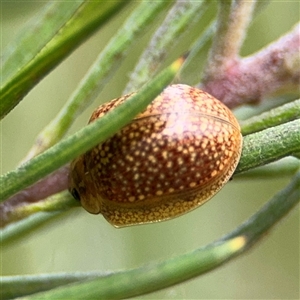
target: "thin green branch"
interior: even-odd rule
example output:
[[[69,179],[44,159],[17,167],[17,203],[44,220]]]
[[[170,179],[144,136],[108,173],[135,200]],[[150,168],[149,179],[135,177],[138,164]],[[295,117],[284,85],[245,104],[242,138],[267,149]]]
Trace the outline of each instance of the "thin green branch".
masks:
[[[27,64],[35,58],[35,57],[49,42],[56,35],[58,31],[62,29],[68,21],[79,10],[83,3],[83,1],[76,1],[72,2],[49,2],[32,18],[28,22],[14,38],[10,44],[3,50],[2,78],[1,87],[6,82],[12,79],[19,70],[19,69]]]
[[[93,279],[96,273],[91,273],[91,280],[83,282],[77,282],[66,285],[67,282],[61,281],[62,286],[57,288],[57,283],[53,279],[53,285],[54,289],[34,294],[21,299],[80,299],[84,298],[95,299],[122,299],[148,293],[180,283],[214,269],[228,261],[245,252],[259,241],[263,237],[265,237],[267,232],[293,208],[300,202],[300,170],[291,181],[288,186],[274,196],[269,202],[250,218],[239,227],[227,235],[212,243],[189,253],[172,258],[165,261],[147,265],[136,269],[103,275],[101,273],[99,278]],[[5,281],[4,292],[8,290],[15,290],[10,287],[16,287],[16,281],[20,281],[19,277],[11,277]],[[40,282],[34,286],[31,285],[27,291],[23,289],[23,295],[44,290]],[[27,279],[30,283],[39,280],[37,279],[33,280],[32,276]],[[44,281],[51,280],[51,276]],[[26,282],[26,276],[22,278]]]
[[[243,148],[240,161],[235,172],[237,174],[259,166],[264,165],[284,157],[291,155],[300,151],[300,119],[260,131],[244,137]]]
[[[219,53],[226,59],[235,58],[239,53],[245,37],[249,25],[252,19],[253,14],[256,4],[256,0],[250,0],[246,1],[242,0],[234,0],[232,4],[229,22],[228,29],[226,33],[226,37],[222,36],[223,44],[223,48],[219,49]],[[225,43],[225,37],[228,40]]]
[[[283,105],[273,109],[267,112],[262,113],[261,115],[255,116],[244,121],[240,123],[243,135],[247,135],[256,132],[261,131],[261,130],[282,124],[300,118],[300,99],[291,102]]]
[[[262,237],[275,225],[295,207],[300,201],[300,172],[298,168],[298,171],[293,177],[289,184],[285,188],[280,191],[268,202],[255,214],[240,226],[224,237],[220,240],[230,240],[235,237],[242,235],[247,237],[247,244],[244,250],[248,249],[252,246]]]
[[[141,111],[146,108],[149,103],[162,91],[164,87],[170,83],[181,66],[184,60],[180,58],[159,74],[151,81],[147,84],[137,93],[133,95],[115,109],[107,113],[106,115],[91,123],[81,130],[50,148],[41,154],[26,162],[18,168],[0,177],[0,184],[1,188],[0,195],[0,201],[3,201],[17,192],[25,188],[59,168],[67,163],[71,160],[87,151],[91,148],[104,141],[115,133],[128,123],[131,119]]]
[[[33,233],[44,226],[49,226],[50,222],[53,222],[64,215],[68,211],[67,210],[63,211],[39,212],[34,214],[27,217],[27,218],[17,222],[13,223],[5,228],[0,230],[0,242],[1,246],[4,246],[21,239],[26,237],[29,234]]]
[[[1,278],[1,300],[6,300],[31,294],[37,291],[37,286],[40,291],[42,290],[46,290],[60,286],[64,284],[72,283],[103,276],[105,274],[102,272],[76,272],[71,274],[70,273],[48,274],[31,275],[21,276],[6,276]],[[14,286],[13,289],[9,287]],[[107,275],[107,272],[104,273]],[[14,282],[14,285],[11,284]]]
[[[212,77],[216,76],[216,74],[221,73],[226,69],[228,63],[232,63],[232,61],[238,57],[241,45],[242,45],[247,29],[251,20],[256,1],[254,0],[246,1],[236,0],[238,1],[219,0],[219,8],[217,20],[217,27],[206,68],[204,76],[204,81]]]
[[[80,203],[74,199],[68,191],[63,191],[45,199],[45,200],[40,201],[32,203],[25,203],[21,205],[13,206],[9,211],[9,206],[6,210],[4,215],[1,212],[1,217],[0,226],[5,227],[6,225],[28,217],[33,214],[40,212],[63,212],[71,208],[80,206]]]
[[[153,22],[164,8],[170,5],[171,1],[142,1],[134,10],[103,50],[98,57],[77,88],[58,114],[43,130],[38,136],[33,146],[24,160],[25,162],[45,150],[59,141],[67,131],[80,113],[96,98],[109,79],[115,72],[121,64],[130,45],[136,41],[139,35],[145,31],[150,22]]]
[[[84,282],[74,283],[44,292],[31,295],[21,299],[108,299],[121,299],[144,294],[164,288],[187,280],[216,267],[222,264],[232,256],[236,255],[244,247],[246,240],[242,237],[238,237],[231,240],[216,244],[211,244],[201,249],[196,250],[190,253],[183,255],[158,263],[127,271],[119,272]]]
[[[191,0],[183,1],[177,0],[173,7],[170,10],[164,21],[156,31],[148,45],[141,56],[138,63],[130,76],[130,80],[124,90],[124,94],[126,94],[137,90],[151,78],[159,69],[162,65],[169,50],[175,46],[180,39],[187,31],[191,24],[199,19],[205,10],[207,1],[200,0],[196,1]]]
[[[213,35],[215,34],[216,28],[216,22],[214,19],[207,27],[200,36],[195,42],[192,46],[188,56],[182,68],[181,67],[180,73],[177,80],[182,83],[187,83],[193,85],[199,82],[201,77],[199,70],[200,63],[199,62],[204,48],[208,43]]]
[[[99,1],[79,1],[69,2],[59,1],[54,3],[41,17],[37,16],[36,27],[26,29],[31,34],[25,34],[25,38],[20,41],[16,40],[16,51],[11,53],[4,64],[5,73],[1,85],[0,118],[2,118],[19,103],[22,99],[36,84],[40,80],[86,39],[97,29],[106,22],[130,1],[114,0],[116,1],[97,0]],[[43,43],[36,43],[37,35],[37,31],[39,37],[44,35],[47,37],[42,39]],[[60,20],[56,22],[58,16],[62,16],[63,23]],[[27,53],[24,58],[23,52],[31,52]],[[67,11],[70,7],[72,14]],[[64,17],[64,12],[67,17]],[[23,46],[26,50],[28,51],[24,51]]]

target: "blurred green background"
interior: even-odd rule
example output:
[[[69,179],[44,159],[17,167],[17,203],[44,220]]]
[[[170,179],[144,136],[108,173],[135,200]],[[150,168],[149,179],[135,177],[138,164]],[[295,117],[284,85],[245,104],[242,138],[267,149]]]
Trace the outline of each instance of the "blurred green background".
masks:
[[[289,182],[289,178],[275,178],[246,180],[238,177],[231,182],[212,200],[199,209],[181,217],[167,222],[122,229],[115,229],[100,216],[93,216],[80,209],[75,209],[57,220],[52,224],[17,242],[1,249],[1,267],[2,275],[9,275],[98,270],[104,271],[131,268],[186,252],[211,242],[234,228],[257,210],[269,199]],[[299,207],[285,219],[258,245],[247,254],[208,274],[180,285],[138,298],[141,299],[299,299]],[[124,10],[106,26],[99,31],[35,87],[25,98],[1,123],[1,172],[4,173],[16,167],[30,148],[37,134],[55,115],[62,105],[66,101],[98,54],[136,4],[134,3]],[[254,20],[241,53],[247,55],[269,43],[290,29],[299,19],[300,1],[270,1],[270,5]],[[1,1],[1,48],[5,48],[31,16],[34,16],[45,3],[31,1],[11,2]],[[150,27],[149,33],[139,40],[133,47],[117,75],[109,83],[99,96],[106,99],[111,99],[121,94],[130,72],[153,29]],[[81,116],[73,127],[72,132],[85,125],[96,104],[94,104]],[[190,43],[196,35],[197,25],[188,35],[186,39]],[[216,13],[214,3],[206,16]],[[180,53],[180,46],[171,55],[170,60]]]

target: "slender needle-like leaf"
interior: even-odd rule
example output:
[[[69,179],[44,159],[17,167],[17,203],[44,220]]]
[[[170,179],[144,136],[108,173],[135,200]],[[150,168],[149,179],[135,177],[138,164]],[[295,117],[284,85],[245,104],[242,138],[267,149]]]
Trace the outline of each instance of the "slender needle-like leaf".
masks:
[[[125,94],[132,92],[138,89],[150,79],[159,69],[164,61],[169,49],[175,46],[175,45],[186,32],[192,23],[199,19],[205,10],[206,6],[205,5],[207,1],[200,0],[196,1],[190,0],[184,1],[178,0],[170,10],[164,21],[153,36],[149,44],[143,53],[137,65],[131,75],[128,83],[124,91]]]
[[[245,135],[255,132],[287,122],[300,118],[300,99],[299,99],[292,102],[288,103],[256,116],[250,118],[246,120],[241,122],[242,134]]]
[[[138,40],[138,36],[145,31],[150,22],[153,22],[159,14],[166,6],[170,5],[171,1],[163,1],[163,0],[152,2],[146,0],[141,2],[134,10],[103,50],[70,98],[65,104],[58,114],[46,127],[38,136],[33,146],[24,161],[28,160],[45,150],[59,141],[67,131],[80,113],[96,98],[109,79],[119,67],[130,45]]]
[[[97,0],[99,1],[55,1],[39,16],[35,17],[34,26],[30,22],[30,28],[24,29],[24,37],[18,37],[16,40],[16,45],[11,47],[14,51],[10,52],[3,63],[3,69],[0,92],[1,96],[0,107],[0,118],[2,118],[21,101],[24,96],[50,71],[97,29],[106,22],[130,1],[114,0],[116,1]]]
[[[299,119],[278,126],[269,128],[259,132],[254,133],[245,137],[244,138],[244,143],[240,161],[235,172],[240,173],[253,168],[269,163],[289,155],[292,155],[300,151],[300,119]]]

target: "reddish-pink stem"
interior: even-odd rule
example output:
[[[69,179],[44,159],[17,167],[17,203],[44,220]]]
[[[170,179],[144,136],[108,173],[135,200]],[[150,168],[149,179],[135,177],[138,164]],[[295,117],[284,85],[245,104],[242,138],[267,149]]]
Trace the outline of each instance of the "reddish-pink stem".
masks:
[[[18,206],[39,201],[64,190],[68,187],[68,182],[69,166],[64,166],[33,185],[14,195],[8,199],[0,205],[0,217],[1,215],[0,227],[5,224],[10,212],[14,210]]]
[[[299,66],[300,56],[299,52],[300,46],[300,27],[298,24],[291,32],[271,44],[262,50],[248,57],[232,59],[226,63],[226,68],[219,70],[215,70],[214,74],[204,78],[201,88],[211,94],[231,108],[244,104],[251,103],[257,103],[265,96],[272,94],[285,87],[290,87],[295,89],[299,88],[300,80],[300,75]]]

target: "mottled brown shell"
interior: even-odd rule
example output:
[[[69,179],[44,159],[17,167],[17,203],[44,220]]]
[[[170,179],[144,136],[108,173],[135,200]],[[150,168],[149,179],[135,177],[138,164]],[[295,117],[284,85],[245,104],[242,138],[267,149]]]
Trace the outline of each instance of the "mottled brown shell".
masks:
[[[83,207],[88,211],[95,214],[101,213],[110,223],[116,227],[155,222],[169,219],[185,213],[201,205],[215,195],[230,178],[234,171],[240,158],[242,143],[242,138],[238,122],[230,110],[219,101],[210,95],[198,89],[182,84],[168,86],[141,114],[111,138],[75,160],[71,163],[70,190],[74,196],[80,200]],[[102,116],[107,112],[126,100],[130,95],[126,95],[101,106],[93,113],[90,122]]]

